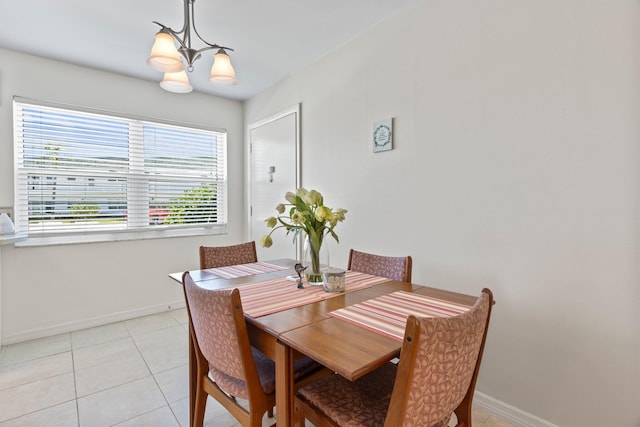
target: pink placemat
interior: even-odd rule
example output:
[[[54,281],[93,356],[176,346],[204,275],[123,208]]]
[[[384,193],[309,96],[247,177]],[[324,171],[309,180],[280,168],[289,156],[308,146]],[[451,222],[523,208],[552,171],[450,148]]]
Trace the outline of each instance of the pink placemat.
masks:
[[[470,306],[459,304],[405,291],[397,291],[395,292],[330,312],[329,315],[346,321],[397,340],[402,342],[408,316],[412,314],[418,317],[449,317],[461,314],[469,310]]]
[[[256,262],[254,263],[236,265],[206,269],[206,271],[220,278],[229,279],[253,275],[263,273],[286,270],[292,268],[264,262]]]
[[[305,283],[305,288],[297,289],[297,282],[283,278],[277,278],[245,285],[239,287],[244,312],[251,317],[257,317],[320,301],[347,293],[363,289],[388,281],[390,279],[357,272],[347,271],[345,279],[345,292],[339,293],[325,292],[322,286],[311,286]]]

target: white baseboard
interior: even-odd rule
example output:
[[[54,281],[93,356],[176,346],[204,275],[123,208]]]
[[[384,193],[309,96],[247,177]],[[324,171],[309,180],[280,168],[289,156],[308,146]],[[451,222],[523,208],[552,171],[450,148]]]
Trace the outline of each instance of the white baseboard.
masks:
[[[26,331],[11,335],[2,336],[2,340],[1,345],[3,346],[36,339],[43,338],[64,333],[67,333],[135,318],[185,307],[185,302],[183,300],[171,303],[145,307],[139,309],[108,314],[87,319],[50,326]]]
[[[515,407],[498,400],[480,392],[476,391],[474,394],[473,404],[488,413],[519,427],[558,427],[558,426],[536,416],[532,414],[523,411]]]

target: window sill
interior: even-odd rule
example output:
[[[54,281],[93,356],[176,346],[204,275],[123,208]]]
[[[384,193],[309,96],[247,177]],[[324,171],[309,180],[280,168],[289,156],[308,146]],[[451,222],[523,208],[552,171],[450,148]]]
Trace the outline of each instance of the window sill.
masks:
[[[15,247],[24,247],[45,246],[88,243],[108,242],[151,239],[183,237],[226,234],[227,230],[226,224],[198,227],[184,229],[178,228],[169,228],[160,230],[120,231],[114,231],[98,233],[85,233],[50,236],[27,237],[26,239],[15,242]]]
[[[0,246],[5,245],[12,244],[16,244],[17,242],[25,240],[27,237],[27,235],[23,233],[13,234],[14,233],[10,234],[6,234],[0,235]]]

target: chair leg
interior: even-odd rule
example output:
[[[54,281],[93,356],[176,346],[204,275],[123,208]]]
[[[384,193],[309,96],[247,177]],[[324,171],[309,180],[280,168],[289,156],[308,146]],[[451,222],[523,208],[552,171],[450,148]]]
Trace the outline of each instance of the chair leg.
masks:
[[[305,418],[303,415],[303,409],[298,404],[297,400],[294,399],[293,417],[292,422],[292,426],[295,427],[305,427]]]
[[[195,403],[193,424],[194,425],[190,427],[202,427],[203,425],[206,408],[206,404],[208,396],[208,394],[203,390],[202,380],[199,376],[195,399]]]
[[[461,404],[456,408],[454,412],[456,416],[457,420],[456,427],[472,427],[472,404],[471,400],[465,398]]]
[[[258,414],[259,411],[254,411],[249,414],[250,420],[250,426],[253,427],[262,427],[262,420],[264,413],[262,413]]]

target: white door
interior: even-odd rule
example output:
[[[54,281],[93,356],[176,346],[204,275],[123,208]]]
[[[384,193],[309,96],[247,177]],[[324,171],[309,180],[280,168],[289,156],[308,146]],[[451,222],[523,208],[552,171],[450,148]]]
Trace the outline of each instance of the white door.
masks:
[[[264,120],[249,125],[249,138],[251,154],[250,187],[250,238],[256,241],[258,260],[265,260],[283,258],[299,259],[300,248],[294,243],[292,234],[286,235],[286,229],[278,229],[272,234],[273,244],[270,248],[263,248],[260,244],[260,238],[271,230],[266,227],[265,218],[278,215],[275,207],[280,203],[286,203],[284,197],[287,192],[294,192],[300,184],[299,133],[299,104]]]

